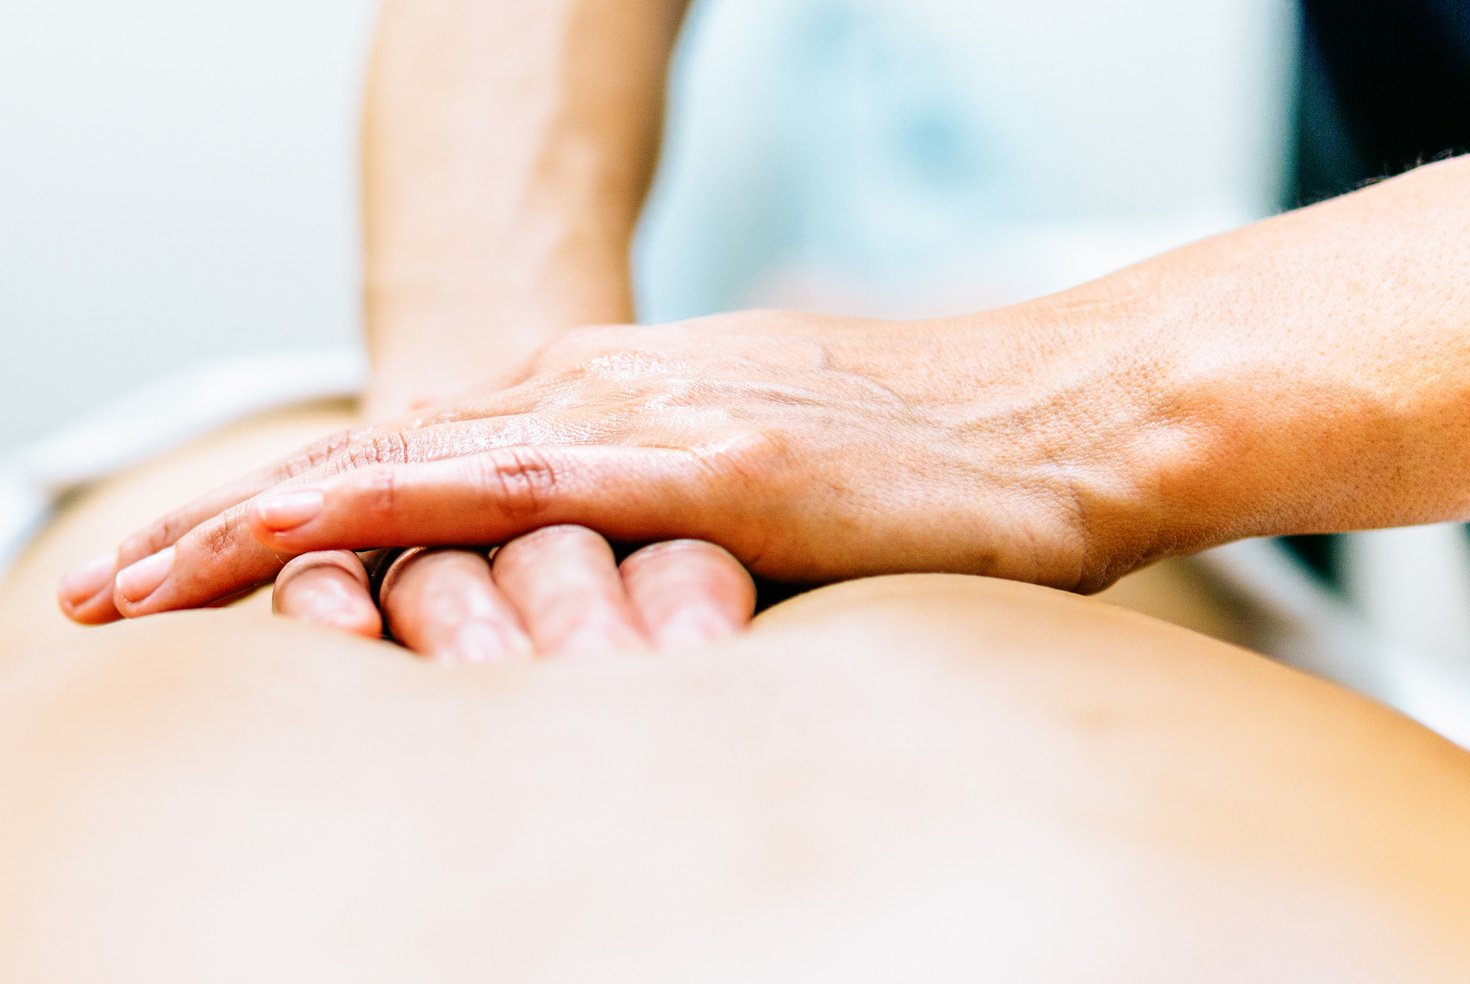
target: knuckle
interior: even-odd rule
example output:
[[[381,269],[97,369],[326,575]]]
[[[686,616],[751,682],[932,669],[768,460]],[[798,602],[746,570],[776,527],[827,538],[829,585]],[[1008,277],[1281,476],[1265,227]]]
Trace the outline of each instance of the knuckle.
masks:
[[[410,460],[411,441],[407,431],[385,431],[361,435],[336,454],[333,460],[334,470],[341,471],[370,467],[376,465],[404,464]]]
[[[331,550],[309,552],[289,560],[277,575],[273,588],[273,595],[277,602],[297,594],[323,575],[332,576],[340,573],[349,576],[365,588],[367,581],[365,570],[354,554],[344,551]]]
[[[314,469],[328,463],[363,437],[365,432],[361,427],[338,432],[307,445],[288,457],[283,464],[281,470],[286,477],[292,477]]]
[[[646,570],[650,568],[665,568],[677,565],[682,567],[690,563],[700,564],[712,561],[719,563],[738,563],[724,548],[708,541],[690,538],[683,538],[657,542],[640,548],[625,558],[621,566],[626,570]]]
[[[366,515],[379,522],[390,521],[395,518],[400,489],[400,479],[396,469],[386,465],[379,465],[363,469],[361,480],[363,484],[362,509]]]
[[[498,508],[513,519],[524,520],[540,516],[560,491],[560,479],[550,460],[543,453],[530,448],[508,448],[486,455],[475,462],[480,474],[475,476],[477,485],[488,490],[494,497]]]
[[[596,378],[602,371],[601,367],[593,360],[572,363],[551,373],[541,394],[540,408],[571,404],[584,398],[584,391],[588,383]]]
[[[587,528],[568,524],[559,524],[539,528],[510,540],[497,552],[496,563],[500,569],[522,569],[550,564],[559,565],[585,560],[589,551],[610,552],[610,548],[602,537]]]
[[[724,481],[735,480],[743,487],[758,488],[766,485],[790,457],[790,443],[785,435],[766,429],[741,431],[717,443],[695,449],[695,456],[701,467],[713,477]]]
[[[224,563],[234,553],[237,542],[241,536],[250,536],[249,531],[244,529],[242,510],[232,509],[211,522],[195,528],[191,536],[205,564],[211,567]]]
[[[287,563],[278,579],[289,573],[294,575],[318,569],[342,570],[355,576],[363,572],[363,565],[353,552],[341,550],[323,550],[310,552],[296,556]]]

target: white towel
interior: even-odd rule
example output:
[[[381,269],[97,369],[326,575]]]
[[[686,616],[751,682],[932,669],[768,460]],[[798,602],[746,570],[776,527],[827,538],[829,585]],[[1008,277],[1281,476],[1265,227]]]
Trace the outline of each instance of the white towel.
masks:
[[[359,348],[342,349],[247,356],[204,363],[166,377],[86,415],[52,435],[25,446],[0,460],[0,576],[11,565],[61,497],[80,486],[161,454],[226,425],[268,410],[319,399],[355,396],[366,379],[366,358]]]

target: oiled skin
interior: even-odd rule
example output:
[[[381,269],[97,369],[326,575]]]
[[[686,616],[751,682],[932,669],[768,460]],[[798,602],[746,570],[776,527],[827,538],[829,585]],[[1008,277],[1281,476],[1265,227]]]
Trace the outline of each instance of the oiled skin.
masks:
[[[161,485],[187,492],[326,423],[310,414],[259,423],[129,477],[72,507],[0,592],[6,627],[0,694],[0,979],[34,981],[764,980],[875,979],[1458,981],[1470,974],[1470,757],[1393,713],[1248,653],[1105,603],[1020,584],[954,576],[885,577],[828,588],[772,609],[739,641],[704,651],[443,670],[387,646],[270,617],[259,602],[80,629],[43,604],[50,581],[101,533],[134,522]]]

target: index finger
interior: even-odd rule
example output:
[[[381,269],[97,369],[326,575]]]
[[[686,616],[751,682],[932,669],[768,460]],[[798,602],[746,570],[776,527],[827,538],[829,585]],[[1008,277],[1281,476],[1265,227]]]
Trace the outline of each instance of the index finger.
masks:
[[[528,440],[554,442],[579,439],[580,429],[565,421],[528,416],[502,416],[456,424],[437,424],[400,431],[373,428],[347,431],[310,446],[287,460],[222,489],[157,522],[130,538],[118,555],[118,571],[109,607],[128,617],[208,604],[242,589],[270,582],[288,559],[307,551],[288,548],[266,550],[252,538],[241,511],[263,483],[286,476],[282,482],[266,485],[266,489],[279,491],[382,463],[426,462],[464,454],[466,450],[518,444]],[[88,602],[88,621],[108,621],[110,612],[97,612],[100,602]],[[456,541],[432,540],[424,544],[439,545]],[[81,588],[93,586],[91,581],[78,581]]]
[[[149,524],[127,538],[118,548],[118,565],[121,569],[176,543],[184,535],[235,506],[275,486],[374,464],[403,464],[465,453],[466,444],[486,447],[515,443],[556,442],[560,429],[539,419],[515,418],[515,411],[526,403],[532,390],[523,393],[504,391],[480,403],[478,419],[461,419],[447,410],[399,418],[371,426],[346,429],[319,439],[276,461],[224,485]]]
[[[505,448],[427,463],[359,468],[323,478],[311,487],[283,490],[235,507],[182,537],[174,546],[118,575],[117,607],[128,617],[205,604],[273,577],[290,557],[313,550],[499,543],[546,525],[583,524],[617,541],[640,542],[685,537],[716,542],[744,562],[761,556],[768,523],[755,522],[750,510],[775,508],[766,500],[745,494],[738,484],[717,481],[700,452],[630,446],[576,445]]]
[[[202,523],[261,492],[295,476],[308,473],[360,437],[362,431],[346,430],[316,441],[283,459],[224,485],[169,513],[128,537],[110,557],[110,563],[101,558],[68,575],[58,587],[58,597],[64,612],[73,620],[87,624],[103,624],[123,616],[116,602],[116,577],[119,572],[176,544],[179,539]]]
[[[175,543],[120,570],[113,581],[112,601],[118,612],[128,618],[181,608],[200,607],[244,589],[268,583],[275,578],[292,558],[307,551],[272,551],[253,540],[245,520],[246,505],[242,504],[184,534]]]

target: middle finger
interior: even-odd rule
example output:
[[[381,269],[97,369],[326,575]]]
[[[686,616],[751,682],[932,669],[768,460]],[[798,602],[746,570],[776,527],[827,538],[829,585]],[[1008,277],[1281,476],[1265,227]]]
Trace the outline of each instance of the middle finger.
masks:
[[[625,592],[616,559],[606,540],[586,527],[563,525],[543,528],[510,541],[496,553],[493,569],[495,581],[521,613],[538,652],[547,656],[640,651],[650,649],[647,631]]]
[[[273,609],[276,614],[313,624],[335,628],[368,638],[380,637],[382,625],[378,609],[373,603],[369,587],[369,577],[361,559],[350,551],[322,551],[301,555],[286,565],[273,586]]]
[[[483,553],[459,549],[413,549],[402,554],[384,574],[379,591],[379,603],[394,638],[410,650],[442,663],[490,663],[531,656],[531,642],[514,607],[493,581],[489,563]]]

